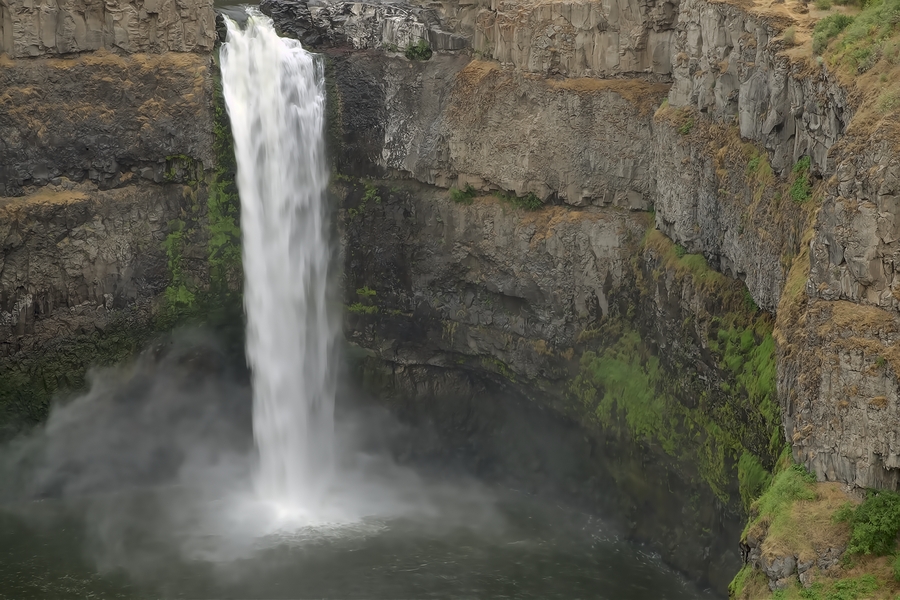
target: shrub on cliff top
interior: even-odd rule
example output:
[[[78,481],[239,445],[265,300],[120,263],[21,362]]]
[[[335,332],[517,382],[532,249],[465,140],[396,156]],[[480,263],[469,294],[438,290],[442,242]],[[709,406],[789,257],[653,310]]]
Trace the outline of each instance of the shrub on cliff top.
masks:
[[[813,41],[813,52],[820,55],[825,49],[830,41],[836,37],[853,22],[853,17],[840,13],[836,13],[825,18],[816,23],[814,30]]]
[[[883,490],[870,490],[865,501],[855,508],[846,506],[835,515],[835,521],[848,521],[852,528],[852,532],[848,552],[852,554],[868,554],[883,555],[891,553],[896,545],[896,539],[900,530],[900,493]]]
[[[849,68],[851,72],[860,73],[866,72],[879,62],[892,42],[896,42],[900,36],[900,0],[872,0],[865,3],[862,11],[854,18],[845,17],[842,21],[835,23],[843,26],[843,33],[832,46],[829,59],[832,65],[842,65]],[[824,19],[815,28],[825,30]]]
[[[791,26],[787,28],[783,31],[783,39],[786,44],[791,46],[795,45],[796,41],[796,27]]]

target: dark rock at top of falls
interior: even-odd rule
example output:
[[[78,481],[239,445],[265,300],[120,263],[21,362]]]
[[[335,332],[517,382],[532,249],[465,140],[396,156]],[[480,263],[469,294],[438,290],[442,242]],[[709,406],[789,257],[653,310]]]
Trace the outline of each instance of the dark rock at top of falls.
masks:
[[[441,52],[461,50],[469,47],[469,41],[466,37],[445,30],[439,16],[434,10],[399,1],[371,2],[358,2],[337,0],[263,0],[260,4],[261,10],[272,18],[281,33],[299,39],[306,47],[317,48],[347,46],[357,49],[382,48],[392,50],[402,50],[425,39],[433,50]]]

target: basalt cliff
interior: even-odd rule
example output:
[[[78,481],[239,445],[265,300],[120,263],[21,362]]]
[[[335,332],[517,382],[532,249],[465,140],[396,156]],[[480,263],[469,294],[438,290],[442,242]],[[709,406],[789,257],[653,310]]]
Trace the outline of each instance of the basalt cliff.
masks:
[[[852,568],[846,560],[850,525],[832,523],[831,516],[844,502],[859,503],[861,489],[897,490],[900,485],[899,280],[894,276],[900,177],[895,27],[889,13],[877,53],[840,30],[823,32],[815,23],[859,9],[807,7],[805,3],[624,0],[611,2],[473,0],[434,3],[267,0],[261,6],[280,30],[322,53],[328,86],[328,138],[343,270],[344,327],[361,385],[415,428],[397,453],[418,460],[461,462],[480,475],[616,517],[626,535],[646,543],[670,564],[718,590],[742,597],[847,584],[861,568],[881,573],[878,558]],[[5,338],[0,396],[7,426],[38,420],[55,390],[79,386],[87,365],[117,360],[186,315],[232,315],[240,274],[232,163],[211,54],[216,34],[212,7],[204,3],[42,7],[0,2],[0,187],[4,248],[0,287]],[[775,513],[766,496],[795,474],[803,490]],[[889,576],[878,580],[878,594],[897,593]],[[863,24],[869,11],[894,6],[885,0],[854,17]]]
[[[195,295],[187,287],[209,289],[210,280],[226,277],[209,271],[228,244],[209,232],[239,239],[235,223],[237,204],[229,205],[225,182],[230,162],[218,160],[217,150],[230,147],[223,132],[224,108],[217,111],[212,50],[216,40],[215,16],[209,2],[71,3],[64,5],[4,1],[0,7],[0,238],[4,246],[0,263],[0,429],[5,435],[43,418],[53,394],[82,387],[87,367],[115,363],[140,349],[154,330],[170,326],[182,306]]]

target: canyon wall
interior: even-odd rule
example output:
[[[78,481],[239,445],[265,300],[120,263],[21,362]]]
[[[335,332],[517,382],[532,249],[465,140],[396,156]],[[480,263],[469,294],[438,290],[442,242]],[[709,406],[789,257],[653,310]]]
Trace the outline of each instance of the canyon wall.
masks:
[[[82,386],[86,367],[122,360],[141,347],[152,331],[168,289],[173,300],[184,282],[200,285],[209,280],[206,236],[196,224],[207,221],[209,193],[216,165],[213,104],[214,92],[211,52],[214,41],[214,16],[210,2],[71,4],[61,7],[4,0],[0,7],[0,193],[2,260],[0,264],[0,400],[4,435],[41,419],[54,392]]]
[[[358,173],[411,177],[437,186],[532,195],[546,203],[654,210],[657,228],[687,253],[702,254],[715,270],[744,282],[754,304],[778,316],[779,396],[784,411],[784,434],[797,459],[823,478],[862,487],[896,487],[898,450],[890,424],[882,432],[873,421],[892,423],[898,404],[891,348],[896,309],[892,223],[898,176],[889,119],[872,123],[871,113],[852,121],[862,108],[859,91],[832,69],[814,61],[780,35],[786,26],[807,27],[810,20],[789,6],[768,9],[688,0],[679,4],[627,5],[515,4],[443,4],[435,9],[444,21],[440,27],[468,37],[473,54],[496,61],[469,60],[457,50],[440,52],[429,62],[408,61],[396,53],[331,51],[337,91],[345,107],[339,168]],[[628,24],[640,48],[650,49],[665,38],[668,48],[649,54],[671,57],[662,68],[633,57],[602,69],[585,66],[593,47],[619,47],[578,33],[583,26],[605,35]],[[816,349],[800,339],[815,339],[804,316],[846,311],[871,305],[872,318],[843,320],[846,328],[832,334],[853,339],[860,367],[850,367],[831,343]],[[854,416],[877,410],[869,416],[849,419],[839,406],[850,401]],[[821,374],[826,363],[839,369],[834,379]],[[554,58],[532,58],[542,47],[552,50]],[[836,428],[826,422],[873,423]],[[878,375],[865,375],[866,365],[878,365]],[[799,303],[793,310],[778,310],[781,303]],[[273,5],[301,6],[294,0]],[[387,30],[375,18],[375,30]]]
[[[366,354],[362,370],[386,389],[402,395],[409,418],[441,420],[439,403],[424,402],[441,388],[466,398],[458,410],[478,415],[480,390],[501,389],[579,428],[592,458],[571,494],[586,506],[625,515],[630,535],[652,544],[670,563],[721,590],[737,561],[733,545],[739,522],[785,444],[818,478],[861,487],[897,488],[900,482],[898,314],[895,207],[900,191],[895,125],[868,106],[853,82],[784,39],[789,25],[808,35],[809,18],[792,3],[763,8],[735,2],[482,2],[419,4],[266,0],[280,30],[324,51],[329,85],[329,134],[345,248],[346,336]],[[3,329],[0,395],[5,433],[42,418],[53,392],[82,385],[86,366],[123,359],[153,333],[199,307],[211,314],[207,289],[233,293],[240,283],[237,217],[226,118],[216,99],[211,52],[215,39],[213,9],[209,2],[40,5],[1,0],[0,10],[0,231],[5,247],[0,273],[0,325]],[[438,435],[485,440],[476,430],[438,429]],[[684,501],[676,507],[659,493],[659,481]],[[435,54],[429,61],[413,50],[421,38]],[[619,491],[619,506],[603,505],[610,485]],[[240,326],[240,310],[227,313],[232,326]]]
[[[347,336],[369,353],[368,368],[378,371],[421,412],[428,393],[416,394],[423,373],[462,373],[502,384],[579,424],[597,440],[612,431],[624,432],[617,442],[647,462],[658,460],[683,490],[699,480],[719,503],[718,533],[727,529],[721,516],[749,508],[784,446],[822,481],[896,489],[898,482],[896,316],[893,219],[897,162],[889,119],[875,118],[853,82],[812,57],[802,39],[813,21],[792,4],[766,7],[687,0],[675,4],[469,3],[431,5],[418,30],[451,32],[468,40],[469,50],[437,45],[430,61],[409,60],[384,37],[394,26],[353,3],[336,3],[345,14],[365,14],[381,43],[364,43],[338,19],[329,20],[326,49],[335,104],[332,126],[346,249]],[[656,547],[668,561],[702,579],[712,576],[658,544],[675,538],[659,514]],[[625,497],[638,498],[625,475],[611,478]],[[302,2],[281,0],[263,6],[289,7],[302,22]],[[651,211],[656,231],[640,231],[641,211]],[[310,29],[280,20],[275,20],[286,32]],[[798,29],[798,42],[781,35],[788,26]],[[423,186],[395,183],[412,178]]]

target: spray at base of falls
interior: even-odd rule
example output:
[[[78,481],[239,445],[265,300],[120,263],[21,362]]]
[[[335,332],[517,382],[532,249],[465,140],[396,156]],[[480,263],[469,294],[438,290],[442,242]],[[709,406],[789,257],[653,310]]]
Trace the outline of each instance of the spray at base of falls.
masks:
[[[312,511],[322,500],[332,472],[334,424],[336,321],[330,313],[327,296],[330,249],[324,193],[328,182],[323,136],[325,104],[324,75],[321,60],[303,49],[298,41],[278,37],[269,18],[250,7],[244,29],[226,17],[228,35],[220,54],[224,95],[232,127],[237,163],[237,181],[241,202],[241,223],[245,279],[244,300],[247,322],[247,357],[252,371],[254,436],[259,455],[256,489],[261,500],[277,505],[281,511],[297,514]]]

